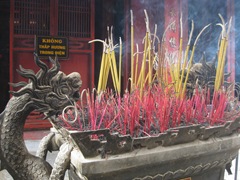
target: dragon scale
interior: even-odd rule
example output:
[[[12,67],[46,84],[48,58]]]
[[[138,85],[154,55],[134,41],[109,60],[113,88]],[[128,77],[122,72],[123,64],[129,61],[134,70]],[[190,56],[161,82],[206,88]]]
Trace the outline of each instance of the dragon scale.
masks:
[[[68,164],[66,163],[62,165],[55,161],[53,169],[50,164],[42,157],[37,157],[29,153],[24,142],[23,134],[24,130],[24,125],[28,115],[34,110],[42,113],[45,115],[45,119],[49,118],[53,119],[57,117],[65,107],[74,104],[79,98],[79,90],[82,84],[80,74],[75,72],[67,75],[60,71],[60,65],[56,57],[56,60],[50,59],[53,65],[50,68],[35,55],[35,62],[41,69],[35,74],[31,69],[25,69],[20,66],[19,74],[24,77],[30,79],[29,83],[22,82],[13,84],[13,87],[22,87],[20,90],[11,92],[13,96],[9,101],[5,109],[0,116],[0,123],[1,121],[0,131],[1,135],[0,140],[0,147],[1,169],[5,168],[12,176],[16,180],[56,180],[63,179]],[[69,157],[60,157],[61,161],[69,161]],[[66,154],[69,155],[71,148],[69,150]]]

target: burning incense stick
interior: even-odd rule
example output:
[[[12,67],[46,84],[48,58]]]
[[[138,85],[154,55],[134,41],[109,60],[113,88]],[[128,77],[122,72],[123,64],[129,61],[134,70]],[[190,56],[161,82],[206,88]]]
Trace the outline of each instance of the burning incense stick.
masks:
[[[194,53],[200,36],[210,25],[205,26],[200,32],[195,40],[189,60],[188,57],[194,26],[193,20],[187,45],[182,58],[183,44],[182,14],[180,20],[180,33],[178,57],[171,57],[171,62],[166,60],[165,55],[165,34],[174,21],[165,29],[161,43],[157,35],[157,26],[155,25],[154,35],[150,32],[148,15],[145,9],[146,34],[143,40],[144,47],[143,51],[139,52],[138,44],[136,44],[136,52],[134,52],[133,44],[134,40],[134,32],[132,28],[131,33],[131,78],[131,93],[126,90],[121,97],[122,41],[119,37],[119,64],[117,69],[115,49],[118,46],[113,44],[113,28],[108,28],[108,37],[106,41],[98,40],[89,41],[89,43],[97,41],[103,43],[103,52],[99,76],[97,95],[94,90],[83,90],[81,95],[80,118],[70,114],[75,123],[79,122],[79,129],[84,130],[94,130],[104,128],[109,128],[112,133],[116,132],[124,135],[129,134],[134,137],[152,136],[165,131],[170,128],[195,124],[214,125],[224,123],[223,117],[226,116],[226,109],[229,98],[229,92],[221,86],[223,84],[225,59],[229,33],[232,19],[230,19],[227,30],[224,20],[220,14],[222,33],[221,41],[219,41],[218,60],[218,65],[216,73],[215,89],[214,94],[207,88],[195,86],[198,82],[193,85],[195,87],[191,96],[186,96],[186,84],[190,82],[188,80],[193,61]],[[115,91],[107,88],[107,82],[111,74]],[[63,116],[63,121],[69,129],[73,123],[66,122],[66,112]],[[155,44],[156,38],[158,42],[157,52],[155,52]],[[133,16],[131,10],[131,26],[133,26]],[[83,103],[83,95],[86,95],[86,104]],[[140,53],[144,54],[141,60],[139,57]],[[186,77],[184,73],[186,68]],[[211,103],[211,109],[208,108]],[[152,82],[157,79],[156,83]]]
[[[168,72],[167,65],[165,61],[165,40],[166,36],[165,38],[167,32],[170,28],[176,21],[175,20],[169,24],[164,31],[162,36],[161,45],[161,49],[160,47],[161,51],[160,55],[159,59],[160,57],[160,63],[161,61],[160,65],[162,66],[159,66],[159,72],[160,70],[161,69],[162,69],[162,73],[164,78],[159,78],[157,79],[162,79],[164,84],[167,85],[168,85]],[[159,74],[161,74],[160,72]]]
[[[136,61],[135,65],[136,63],[135,68],[135,75],[134,78],[135,76],[134,83],[135,87],[137,85],[137,81],[138,69],[138,63],[139,55],[139,51],[138,44],[136,44],[136,53],[135,52],[134,57],[136,55]]]
[[[96,40],[89,41],[89,43],[97,42],[101,42],[103,45],[103,50],[101,63],[100,68],[100,73],[98,83],[98,94],[102,89],[103,91],[103,84],[104,78],[106,59],[106,50],[108,47],[109,46],[105,43],[107,42],[99,39],[94,39]]]
[[[221,33],[222,37],[220,41],[220,45],[218,53],[218,63],[216,73],[215,85],[215,89],[218,90],[220,87],[221,77],[220,77],[222,73],[221,71],[223,64],[223,59],[224,49],[226,41],[226,31],[225,24],[224,20],[220,14],[219,14],[221,21],[222,19],[222,24],[216,24],[220,26],[221,26],[222,30]]]
[[[142,65],[140,73],[140,77],[138,81],[138,87],[140,87],[140,93],[142,94],[143,89],[145,85],[145,79],[146,69],[146,65],[147,57],[149,57],[149,55],[148,51],[150,51],[150,35],[149,37],[150,33],[149,22],[148,15],[146,10],[144,10],[145,16],[146,32],[146,34],[144,40],[144,47]]]
[[[204,30],[208,28],[211,24],[209,24],[205,26],[200,32],[196,38],[193,46],[192,52],[190,58],[188,67],[187,72],[185,79],[185,80],[182,93],[181,97],[183,98],[184,94],[186,90],[186,85],[188,78],[191,66],[192,66],[194,53],[195,51],[196,45],[198,41],[198,40],[203,32],[204,32]]]
[[[182,89],[182,85],[184,74],[184,69],[185,71],[188,56],[189,48],[190,48],[190,44],[192,37],[192,36],[194,29],[194,23],[192,19],[191,28],[191,29],[189,37],[187,46],[185,52],[183,64],[182,69],[181,77],[179,85],[178,90],[179,93],[177,94],[181,94],[182,90],[181,87]]]
[[[118,87],[119,85],[118,90],[119,88],[119,94],[121,94],[121,80],[122,66],[122,41],[120,36],[119,41],[119,82]]]
[[[220,41],[220,45],[218,53],[218,62],[217,69],[216,73],[215,86],[214,86],[216,90],[219,90],[221,85],[224,80],[224,69],[226,57],[226,54],[228,42],[228,38],[231,26],[232,18],[230,18],[228,26],[228,28],[226,31],[226,27],[225,22],[222,16],[219,13],[219,16],[222,22],[222,24],[216,24],[219,25],[222,27],[222,31],[221,33],[222,37]]]
[[[179,93],[179,87],[178,89],[180,82],[180,78],[179,80],[180,76],[180,72],[181,64],[182,60],[181,62],[182,54],[183,38],[183,34],[182,19],[182,14],[181,12],[180,23],[180,40],[179,45],[178,56],[177,65],[177,69],[176,78],[177,76],[176,89],[177,93]]]

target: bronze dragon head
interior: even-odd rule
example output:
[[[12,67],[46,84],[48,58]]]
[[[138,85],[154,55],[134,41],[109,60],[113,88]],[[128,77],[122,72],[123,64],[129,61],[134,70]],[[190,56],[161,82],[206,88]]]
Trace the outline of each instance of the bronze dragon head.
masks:
[[[24,82],[14,83],[10,84],[14,87],[23,87],[19,90],[10,92],[16,97],[20,96],[27,93],[30,97],[30,101],[26,104],[24,108],[28,107],[33,106],[35,110],[41,112],[45,114],[45,118],[48,118],[54,115],[59,115],[66,106],[70,105],[74,105],[75,102],[79,100],[80,94],[80,90],[82,83],[80,74],[76,72],[70,73],[72,74],[67,75],[59,70],[60,66],[59,62],[57,58],[53,59],[49,57],[49,59],[52,63],[52,67],[50,68],[42,61],[39,58],[36,54],[34,54],[35,58],[34,57],[35,62],[41,69],[35,74],[31,69],[24,69],[21,65],[19,70],[17,70],[20,75],[25,78],[29,78],[29,83]]]
[[[205,53],[203,53],[201,59],[196,63],[194,63],[190,69],[189,76],[187,82],[187,96],[190,97],[193,95],[193,92],[196,87],[211,89],[210,90],[212,94],[214,89],[214,84],[216,76],[216,67],[217,55],[211,60],[207,62]],[[229,77],[230,73],[226,73],[225,75],[224,73],[224,80],[225,80]],[[184,71],[184,79],[185,79],[187,72],[186,68]],[[228,85],[226,81],[224,81],[225,85]]]

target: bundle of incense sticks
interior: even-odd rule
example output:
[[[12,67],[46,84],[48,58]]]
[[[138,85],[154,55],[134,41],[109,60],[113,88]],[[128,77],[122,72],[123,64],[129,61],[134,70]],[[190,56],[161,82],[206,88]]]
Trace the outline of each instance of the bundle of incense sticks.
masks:
[[[121,75],[122,51],[122,42],[120,37],[119,41],[120,45],[119,46],[119,69],[117,69],[116,56],[114,49],[117,48],[118,44],[114,45],[113,42],[113,35],[112,30],[113,28],[111,26],[111,31],[109,31],[109,27],[107,28],[108,32],[108,39],[104,41],[102,40],[96,39],[89,42],[89,43],[96,42],[101,42],[103,45],[103,50],[101,62],[100,71],[99,77],[98,84],[97,92],[99,93],[102,91],[106,90],[108,78],[109,78],[109,72],[111,72],[111,76],[113,81],[114,88],[117,93],[121,93]]]
[[[211,24],[206,25],[199,33],[193,44],[189,58],[190,45],[194,28],[194,23],[192,20],[192,25],[187,44],[184,50],[183,48],[183,33],[182,14],[180,20],[180,36],[178,54],[174,63],[167,61],[165,55],[166,50],[164,38],[166,33],[174,22],[168,25],[163,34],[162,42],[160,41],[156,34],[157,30],[157,26],[156,24],[154,33],[151,33],[148,15],[144,9],[146,28],[146,33],[143,39],[144,49],[140,52],[138,44],[136,44],[136,51],[134,51],[134,30],[133,13],[131,9],[130,13],[131,17],[131,74],[129,78],[131,82],[130,92],[137,88],[140,89],[141,95],[144,88],[145,87],[150,85],[156,81],[165,86],[174,86],[175,92],[177,96],[183,98],[186,92],[186,87],[191,67],[192,67],[195,50],[199,39],[201,35]],[[90,43],[98,41],[103,43],[103,50],[98,85],[98,93],[107,89],[107,82],[110,76],[112,77],[114,88],[116,92],[120,93],[121,89],[122,53],[122,42],[120,37],[119,44],[118,70],[117,67],[115,49],[118,48],[118,44],[114,45],[113,39],[112,26],[110,31],[108,26],[108,37],[105,41],[97,39],[90,41]],[[218,23],[222,28],[218,49],[218,60],[216,72],[215,87],[215,91],[220,89],[224,79],[224,66],[225,64],[227,47],[232,18],[230,19],[227,30],[223,17],[219,14],[222,23]],[[157,39],[157,47],[154,46]],[[185,53],[183,57],[182,55],[183,50]],[[184,69],[186,69],[186,74],[184,74]],[[157,66],[154,67],[157,61]]]
[[[200,124],[207,126],[222,124],[227,120],[235,119],[240,114],[236,107],[226,111],[227,106],[236,102],[231,93],[223,85],[224,77],[224,68],[226,52],[231,24],[232,19],[230,19],[227,29],[223,17],[219,15],[221,21],[218,25],[222,27],[218,50],[218,59],[213,93],[208,87],[195,86],[194,92],[191,97],[186,96],[187,84],[193,62],[194,54],[197,47],[197,43],[201,35],[211,24],[206,25],[199,33],[194,42],[190,53],[190,45],[194,28],[193,20],[186,48],[187,49],[183,49],[183,35],[182,14],[180,20],[180,36],[178,54],[174,63],[169,62],[165,56],[165,33],[168,31],[171,24],[164,30],[162,41],[157,36],[157,27],[155,24],[154,33],[150,32],[150,25],[147,12],[144,9],[146,28],[146,33],[143,39],[143,51],[139,50],[138,43],[134,49],[134,34],[133,11],[130,12],[131,18],[131,73],[129,78],[131,82],[130,90],[126,89],[121,96],[122,41],[120,37],[119,44],[114,45],[112,29],[108,28],[108,37],[105,41],[97,39],[89,43],[100,41],[103,45],[103,51],[99,76],[97,91],[83,90],[81,97],[81,104],[78,108],[78,114],[75,109],[62,114],[63,121],[65,126],[70,129],[76,128],[81,131],[108,128],[113,132],[117,132],[124,135],[129,134],[136,137],[143,136],[151,136],[158,133],[164,132],[170,128],[187,125]],[[110,76],[113,80],[114,90],[107,88],[107,82]],[[119,57],[116,56],[115,49],[119,47]],[[85,105],[83,101],[84,94],[86,101]],[[74,121],[69,121],[66,119],[74,119]],[[117,69],[117,58],[119,63]],[[184,55],[181,54],[184,50]]]
[[[222,24],[220,23],[217,24],[222,27],[222,30],[220,38],[221,38],[219,47],[218,52],[218,62],[216,74],[215,86],[214,86],[216,90],[219,90],[222,84],[223,84],[224,78],[224,69],[226,57],[227,48],[228,42],[228,38],[231,26],[232,18],[230,18],[230,20],[228,24],[228,28],[226,30],[226,25],[224,20],[222,16],[219,13],[219,16],[222,22]]]
[[[192,20],[192,25],[188,41],[183,58],[182,59],[183,45],[183,35],[182,14],[180,20],[180,36],[178,53],[177,60],[174,60],[173,63],[167,61],[165,55],[166,50],[165,47],[165,42],[163,39],[165,38],[165,34],[171,26],[173,22],[167,26],[166,30],[164,31],[162,41],[160,41],[156,34],[157,27],[155,24],[155,29],[154,34],[150,32],[148,15],[144,9],[145,17],[146,29],[146,33],[143,39],[144,47],[142,54],[142,58],[140,61],[139,56],[140,52],[139,51],[138,45],[136,45],[136,52],[134,52],[134,48],[133,44],[134,40],[134,33],[133,14],[131,10],[131,78],[131,91],[139,87],[141,94],[144,87],[152,84],[155,80],[165,86],[173,85],[177,96],[183,98],[186,92],[186,88],[190,71],[193,64],[194,54],[196,49],[197,43],[201,35],[211,24],[206,25],[199,33],[194,42],[191,51],[190,57],[189,59],[190,44],[192,40],[192,36],[194,29],[194,23]],[[228,28],[226,31],[226,25],[221,15],[219,15],[222,23],[217,24],[222,27],[221,37],[223,37],[219,43],[218,52],[218,63],[215,84],[215,90],[219,90],[223,84],[224,74],[224,67],[225,63],[227,46],[228,42],[228,37],[230,30],[232,18],[231,17],[228,24]],[[155,40],[158,39],[157,52],[155,52]],[[158,66],[154,70],[154,62],[158,61]],[[184,69],[186,69],[186,75],[184,75]],[[140,70],[138,69],[140,64]]]
[[[125,135],[129,134],[134,137],[153,136],[164,132],[170,128],[173,128],[183,126],[189,126],[197,124],[201,124],[205,126],[215,126],[224,124],[226,121],[235,120],[240,114],[239,110],[235,109],[226,111],[226,108],[229,104],[229,98],[226,91],[215,91],[215,94],[211,104],[209,104],[210,98],[209,92],[207,89],[201,90],[195,89],[195,93],[192,97],[187,99],[185,98],[182,99],[174,95],[174,89],[173,87],[165,89],[157,85],[144,89],[142,96],[140,93],[140,89],[137,89],[132,92],[128,92],[124,93],[123,97],[113,91],[108,89],[95,99],[95,91],[85,90],[83,93],[87,99],[86,104],[82,104],[78,106],[78,114],[75,109],[73,109],[68,111],[61,116],[63,124],[67,129],[71,129],[83,131],[104,129],[108,128],[111,132]]]

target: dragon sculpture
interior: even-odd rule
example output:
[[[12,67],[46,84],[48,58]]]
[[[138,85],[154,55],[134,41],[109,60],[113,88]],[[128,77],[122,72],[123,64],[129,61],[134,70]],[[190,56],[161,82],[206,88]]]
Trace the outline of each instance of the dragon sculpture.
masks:
[[[217,56],[216,56],[211,60],[207,62],[205,53],[203,53],[201,58],[198,63],[194,63],[190,69],[189,75],[186,86],[187,86],[187,91],[186,93],[188,97],[191,97],[193,95],[195,87],[202,88],[200,89],[206,88],[210,90],[212,96],[214,89],[214,85],[216,73],[216,67]],[[227,88],[231,84],[226,81],[227,79],[230,75],[230,73],[225,73],[224,76],[224,84]],[[185,68],[184,70],[184,78],[183,82],[185,81],[186,73],[187,75],[187,71]]]
[[[25,69],[20,66],[20,70],[17,70],[22,77],[30,79],[28,83],[24,82],[14,83],[10,84],[15,88],[21,86],[20,90],[10,92],[13,96],[9,101],[4,111],[0,115],[0,147],[1,169],[5,168],[12,176],[16,180],[34,180],[38,179],[45,180],[60,180],[64,178],[64,174],[70,163],[70,153],[73,147],[69,141],[55,142],[52,134],[49,134],[41,144],[41,149],[37,154],[39,157],[33,155],[29,153],[24,142],[23,135],[24,126],[27,116],[34,110],[42,113],[45,115],[45,119],[49,119],[53,125],[57,124],[53,121],[66,106],[73,105],[79,98],[79,91],[82,84],[81,77],[79,73],[74,72],[66,76],[63,72],[59,71],[60,65],[57,59],[49,58],[53,66],[50,69],[35,53],[34,57],[35,63],[41,68],[36,74],[30,69]],[[54,150],[60,147],[60,151],[55,161],[53,167],[45,160],[46,156],[46,149],[50,150]],[[52,141],[52,146],[50,147],[48,142]]]

